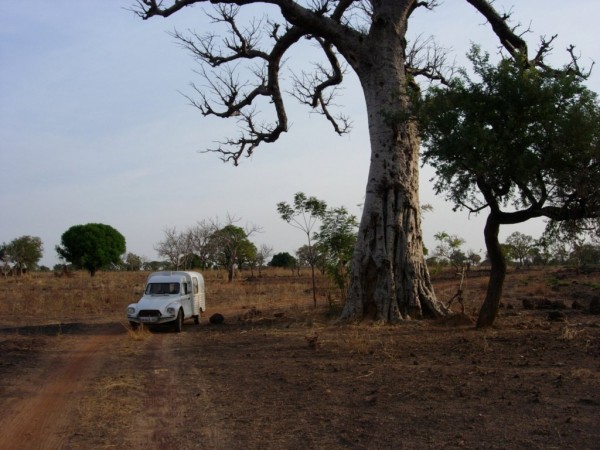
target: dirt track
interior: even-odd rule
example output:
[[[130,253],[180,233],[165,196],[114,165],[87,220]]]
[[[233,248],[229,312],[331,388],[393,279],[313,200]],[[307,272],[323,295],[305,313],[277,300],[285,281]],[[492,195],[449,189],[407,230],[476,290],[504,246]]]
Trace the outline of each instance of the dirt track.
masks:
[[[122,327],[107,325],[96,329],[93,333],[63,335],[60,339],[56,339],[51,348],[46,351],[35,366],[11,380],[7,388],[3,392],[3,407],[0,413],[0,429],[2,430],[1,447],[8,449],[42,449],[65,448],[73,431],[73,418],[93,376],[102,365],[105,355],[112,343],[122,335]],[[47,327],[37,327],[37,329],[23,328],[15,332],[39,334],[50,331]]]
[[[187,356],[186,349],[196,346],[200,327],[185,323],[183,334],[163,330],[133,334],[120,323],[103,323],[91,325],[74,324],[7,328],[0,330],[3,355],[0,373],[0,397],[2,407],[0,411],[0,450],[107,448],[196,448],[203,442],[202,448],[213,440],[219,441],[209,448],[230,448],[227,442],[227,431],[211,421],[213,400],[199,370]]]
[[[64,326],[58,335],[55,328],[4,330],[0,337],[5,355],[0,372],[0,410],[1,449],[151,448],[156,449],[191,448],[231,449],[236,448],[408,448],[552,448],[593,449],[600,438],[598,419],[600,411],[599,348],[600,330],[594,317],[573,313],[568,319],[572,325],[548,323],[544,315],[506,317],[503,327],[484,334],[461,322],[441,324],[417,322],[396,327],[368,325],[338,327],[279,318],[230,323],[220,327],[185,325],[181,334],[164,331],[148,333],[139,340],[118,323]],[[307,337],[319,336],[317,349],[309,345]]]

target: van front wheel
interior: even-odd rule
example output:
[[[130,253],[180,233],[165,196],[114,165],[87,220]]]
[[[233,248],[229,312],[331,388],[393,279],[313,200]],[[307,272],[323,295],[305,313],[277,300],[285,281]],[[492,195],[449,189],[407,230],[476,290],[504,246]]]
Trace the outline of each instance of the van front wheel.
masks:
[[[179,333],[180,332],[182,331],[183,325],[183,313],[181,309],[180,309],[178,313],[177,320],[176,318],[175,325],[175,331]]]

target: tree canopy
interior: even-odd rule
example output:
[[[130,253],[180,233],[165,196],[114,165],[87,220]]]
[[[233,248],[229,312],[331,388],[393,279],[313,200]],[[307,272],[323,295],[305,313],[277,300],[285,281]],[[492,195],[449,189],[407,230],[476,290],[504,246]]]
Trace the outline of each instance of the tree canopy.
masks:
[[[5,261],[9,261],[13,263],[15,268],[20,273],[22,273],[24,269],[35,269],[43,254],[43,244],[41,238],[27,235],[14,239],[9,244],[3,244],[0,253]]]
[[[97,223],[90,223],[85,225],[76,225],[69,228],[61,237],[61,245],[56,247],[56,251],[60,257],[78,267],[85,269],[93,276],[100,269],[108,267],[111,264],[119,264],[121,261],[121,256],[126,252],[126,242],[124,236],[114,228],[108,225]]]
[[[294,269],[296,267],[297,261],[294,257],[287,252],[281,252],[274,255],[269,263],[270,267],[277,267]]]
[[[233,282],[235,267],[240,267],[245,263],[250,261],[256,258],[257,250],[256,246],[249,240],[247,231],[230,223],[214,233],[212,239],[216,247],[215,257],[219,264],[226,268],[228,272],[228,280]]]
[[[600,197],[600,185],[596,182],[600,169],[598,158],[600,150],[600,111],[596,94],[585,87],[581,76],[569,70],[548,72],[512,59],[503,59],[496,65],[490,64],[489,57],[475,46],[468,55],[478,79],[472,80],[465,70],[446,87],[434,87],[428,92],[421,112],[422,134],[425,147],[423,152],[424,160],[436,169],[435,189],[439,193],[444,192],[458,207],[477,212],[488,207],[502,214],[502,223],[518,223],[529,218],[543,216],[557,220],[583,218],[595,215]]]
[[[445,87],[433,87],[426,95],[420,111],[420,120],[424,146],[424,160],[436,168],[435,188],[438,193],[444,193],[456,206],[476,213],[488,208],[489,214],[484,233],[488,252],[492,265],[492,273],[485,302],[480,313],[478,326],[487,326],[493,323],[501,295],[506,265],[498,240],[499,225],[520,223],[536,217],[547,217],[550,221],[549,228],[579,229],[591,221],[597,221],[600,211],[600,108],[596,95],[584,86],[585,76],[572,64],[560,70],[554,70],[542,64],[533,64],[518,55],[514,58],[503,58],[494,66],[487,55],[474,46],[468,56],[473,65],[475,80],[464,70]],[[539,58],[545,54],[541,48]]]

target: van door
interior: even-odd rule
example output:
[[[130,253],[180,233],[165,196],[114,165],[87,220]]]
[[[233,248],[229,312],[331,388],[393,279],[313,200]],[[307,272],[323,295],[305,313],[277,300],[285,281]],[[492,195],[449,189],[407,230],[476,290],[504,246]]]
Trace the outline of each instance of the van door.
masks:
[[[190,318],[193,314],[193,307],[192,303],[193,301],[193,295],[191,292],[191,284],[186,280],[184,280],[181,285],[181,302],[184,312],[185,318]]]
[[[194,276],[192,278],[192,301],[193,315],[198,316],[200,313],[200,295],[199,282],[198,277]]]

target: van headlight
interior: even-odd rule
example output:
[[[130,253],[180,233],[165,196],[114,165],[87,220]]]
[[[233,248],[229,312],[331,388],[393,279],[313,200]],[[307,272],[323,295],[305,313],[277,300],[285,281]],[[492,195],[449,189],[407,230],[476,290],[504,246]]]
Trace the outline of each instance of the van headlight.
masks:
[[[127,312],[128,315],[134,315],[135,313],[135,308],[133,307],[128,307]]]
[[[175,308],[173,307],[168,307],[166,310],[167,314],[170,315],[175,315]]]

